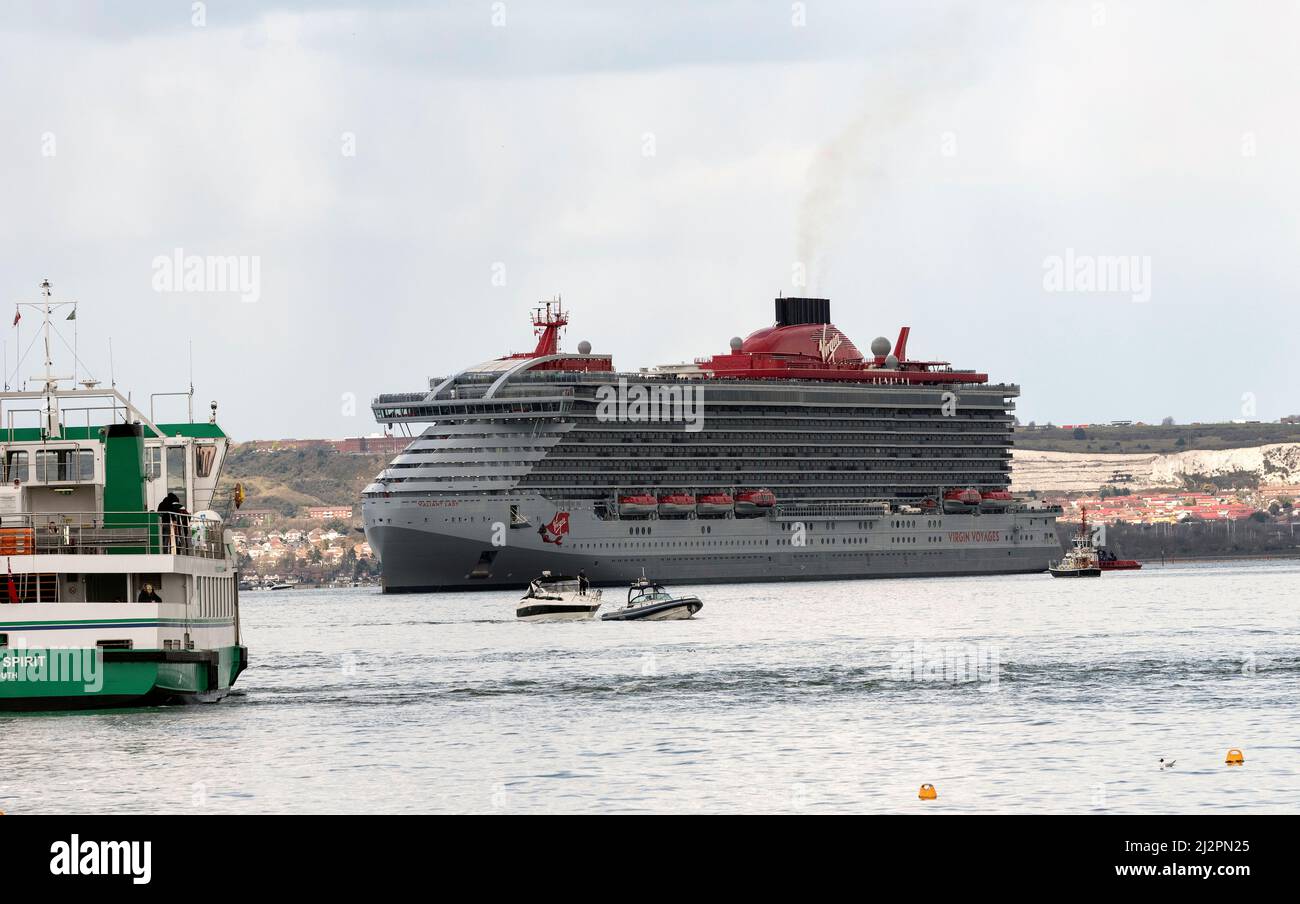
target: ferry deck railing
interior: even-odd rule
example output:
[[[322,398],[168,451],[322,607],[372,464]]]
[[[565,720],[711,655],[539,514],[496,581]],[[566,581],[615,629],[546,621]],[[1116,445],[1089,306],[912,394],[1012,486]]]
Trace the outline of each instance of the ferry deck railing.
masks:
[[[225,559],[224,525],[185,514],[150,512],[37,512],[0,514],[0,556],[59,554],[166,554],[211,559]]]

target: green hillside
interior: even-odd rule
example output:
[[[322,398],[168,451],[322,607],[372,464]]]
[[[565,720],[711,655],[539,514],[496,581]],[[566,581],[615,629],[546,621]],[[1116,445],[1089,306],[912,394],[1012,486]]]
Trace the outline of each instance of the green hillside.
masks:
[[[241,481],[246,493],[245,509],[272,509],[287,517],[300,516],[307,506],[347,504],[357,504],[362,490],[383,468],[392,457],[388,454],[368,455],[343,454],[325,448],[261,451],[246,444],[234,446],[226,461],[222,484],[229,486]]]
[[[1251,447],[1276,443],[1300,442],[1300,424],[1258,423],[1222,423],[1218,424],[1104,426],[1082,427],[1083,438],[1078,437],[1075,430],[1056,427],[1017,427],[1015,433],[1015,448],[1040,451],[1116,453],[1171,453],[1193,450],[1219,450]]]

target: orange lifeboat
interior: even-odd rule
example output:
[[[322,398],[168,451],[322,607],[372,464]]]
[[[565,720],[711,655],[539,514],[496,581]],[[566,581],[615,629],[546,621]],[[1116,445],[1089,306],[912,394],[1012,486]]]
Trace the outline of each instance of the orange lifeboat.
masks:
[[[734,499],[729,493],[707,493],[699,496],[697,504],[697,514],[702,517],[718,517],[731,514],[734,507]]]
[[[982,496],[974,487],[965,489],[954,489],[946,491],[943,495],[944,511],[950,513],[969,513],[979,506]]]
[[[683,517],[695,512],[696,506],[696,496],[683,492],[672,493],[662,494],[658,497],[658,511],[661,516]]]
[[[776,502],[776,496],[768,489],[755,489],[738,492],[735,498],[735,509],[737,514],[746,516],[761,515],[774,506]]]
[[[1003,511],[1015,501],[1015,497],[1007,490],[994,490],[982,493],[979,504],[982,511]]]
[[[620,517],[642,517],[657,513],[658,508],[658,501],[655,496],[648,493],[636,493],[618,496],[618,503]]]

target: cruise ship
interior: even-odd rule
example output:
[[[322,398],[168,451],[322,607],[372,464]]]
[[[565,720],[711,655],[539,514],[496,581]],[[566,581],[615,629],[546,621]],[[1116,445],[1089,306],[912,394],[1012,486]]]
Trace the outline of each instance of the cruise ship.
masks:
[[[831,321],[828,298],[776,298],[774,323],[731,342],[727,352],[691,362],[623,373],[584,340],[574,352],[561,352],[560,339],[570,317],[559,300],[540,304],[531,316],[537,347],[430,380],[428,391],[379,395],[371,405],[377,421],[413,436],[409,445],[362,492],[366,537],[381,562],[386,593],[524,587],[537,574],[584,574],[596,585],[624,584],[644,574],[681,583],[830,579],[1044,572],[1060,550],[1054,526],[1061,509],[1014,497],[1009,493],[1015,384],[990,383],[987,374],[908,357],[908,326],[892,342],[880,336],[864,355]]]

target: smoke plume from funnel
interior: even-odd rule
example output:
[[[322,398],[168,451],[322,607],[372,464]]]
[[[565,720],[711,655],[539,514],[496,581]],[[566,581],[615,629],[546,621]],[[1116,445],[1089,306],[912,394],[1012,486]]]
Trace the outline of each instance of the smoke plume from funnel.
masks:
[[[863,202],[869,202],[872,186],[881,184],[889,178],[887,158],[899,128],[910,116],[918,100],[919,91],[908,93],[896,87],[869,86],[861,111],[833,138],[818,150],[808,170],[805,191],[798,213],[795,260],[805,268],[808,290],[821,290],[829,269],[829,257],[834,248],[833,235],[840,230],[848,214]]]
[[[804,194],[797,217],[796,261],[804,266],[806,283],[798,294],[825,294],[830,257],[836,250],[834,236],[842,230],[846,216],[861,204],[869,204],[881,185],[892,179],[891,161],[900,149],[913,160],[920,149],[915,141],[899,142],[901,129],[937,95],[958,92],[976,76],[967,43],[977,23],[972,7],[946,12],[941,22],[909,42],[909,58],[893,57],[865,86],[860,109],[841,131],[819,149],[808,169]]]

